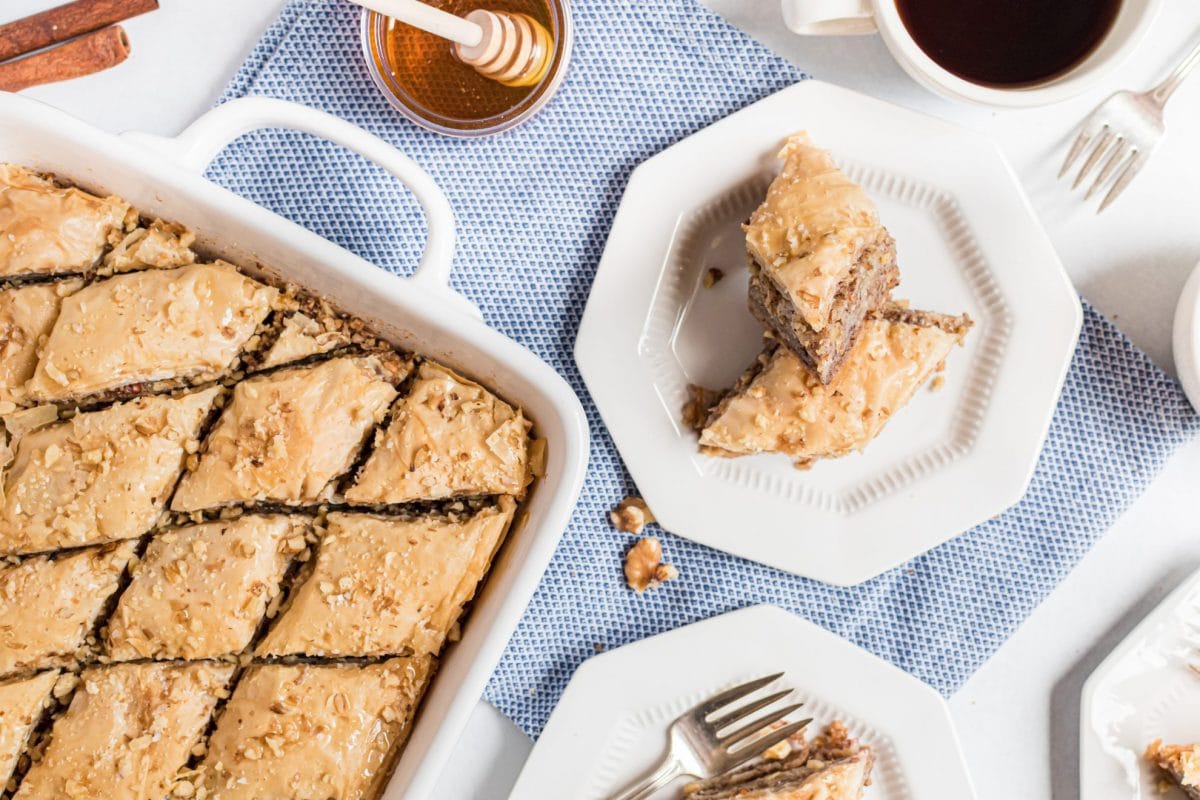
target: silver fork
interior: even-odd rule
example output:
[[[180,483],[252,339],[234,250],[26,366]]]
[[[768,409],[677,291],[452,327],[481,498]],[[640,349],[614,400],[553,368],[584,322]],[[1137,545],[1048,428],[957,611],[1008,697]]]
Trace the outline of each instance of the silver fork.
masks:
[[[1118,197],[1136,176],[1165,134],[1163,111],[1166,103],[1172,94],[1200,62],[1200,42],[1177,68],[1155,88],[1143,93],[1121,91],[1111,96],[1084,120],[1059,173],[1061,179],[1091,145],[1091,150],[1070,187],[1076,189],[1099,167],[1084,199],[1088,200],[1112,178],[1112,184],[1096,212],[1101,213]]]
[[[729,709],[737,702],[782,677],[783,672],[757,679],[722,692],[692,708],[673,722],[669,730],[669,752],[658,766],[610,800],[641,800],[679,777],[709,778],[730,770],[801,730],[813,720],[807,719],[773,730],[769,728],[802,706],[798,703],[783,707],[728,733],[724,733],[732,724],[774,704],[792,693],[789,688]],[[724,712],[712,719],[719,712]]]

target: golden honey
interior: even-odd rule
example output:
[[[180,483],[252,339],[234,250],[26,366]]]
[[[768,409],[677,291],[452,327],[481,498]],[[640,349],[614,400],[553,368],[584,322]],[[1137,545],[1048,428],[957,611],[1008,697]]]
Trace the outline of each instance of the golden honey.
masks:
[[[394,106],[427,128],[454,135],[478,135],[505,129],[521,122],[544,104],[562,79],[569,50],[570,32],[566,6],[555,0],[432,0],[430,4],[462,17],[476,8],[526,14],[550,31],[555,51],[546,75],[532,86],[508,86],[483,76],[455,56],[452,43],[417,28],[370,13],[364,14],[364,47],[374,80]]]

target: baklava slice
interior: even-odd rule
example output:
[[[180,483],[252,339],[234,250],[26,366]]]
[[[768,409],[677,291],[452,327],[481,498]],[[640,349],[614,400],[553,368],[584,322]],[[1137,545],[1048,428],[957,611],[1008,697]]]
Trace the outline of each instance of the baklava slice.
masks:
[[[404,517],[346,513],[329,513],[327,532],[320,543],[315,564],[257,649],[259,655],[376,656],[407,653],[437,653],[485,574],[511,522],[516,502],[504,496],[498,504],[471,512]]]
[[[387,504],[461,496],[523,493],[526,482],[529,424],[519,409],[515,409],[482,387],[433,362],[423,362],[408,395],[399,401],[389,426],[377,436],[373,452],[355,482],[346,492],[347,501],[359,504]]]
[[[67,711],[55,721],[44,754],[25,775],[13,800],[100,800],[159,800],[168,796],[180,769],[184,767],[206,728],[219,697],[224,695],[235,666],[223,664],[199,663],[178,665],[149,662],[96,667],[84,671]]]
[[[869,312],[883,305],[899,280],[894,240],[880,222],[876,208],[864,190],[840,171],[828,153],[812,145],[805,133],[789,137],[780,155],[784,162],[781,173],[771,182],[766,198],[744,227],[751,274],[749,295],[751,311],[827,385],[837,374]]]
[[[131,272],[95,282],[63,300],[59,316],[50,333],[35,372],[27,385],[30,398],[45,402],[61,402],[119,389],[136,392],[146,383],[165,381],[193,383],[221,376],[233,367],[240,353],[270,311],[278,291],[240,273],[233,265],[219,262],[168,269]]]
[[[348,326],[341,320],[331,317],[322,321],[301,311],[295,311],[285,317],[275,340],[266,351],[258,369],[268,369],[284,365],[314,356],[329,353],[352,344],[352,336]]]
[[[181,396],[147,396],[75,416],[25,433],[16,443],[13,461],[4,475],[3,492],[0,496],[0,554],[21,554],[133,538],[153,528],[183,467],[186,453],[195,451],[200,428],[221,389],[215,387]]]
[[[122,594],[107,627],[108,656],[118,661],[142,658],[195,660],[239,653],[249,644],[271,601],[280,593],[280,583],[293,556],[305,548],[306,521],[280,515],[246,515],[234,520],[223,520],[169,530],[156,535],[133,570],[132,582]]]
[[[433,660],[428,657],[394,659],[372,665],[262,665],[249,667],[218,719],[204,759],[187,781],[210,800],[367,800],[377,797],[386,782],[396,755],[409,733],[413,716],[430,675]]]
[[[966,315],[955,317],[892,306],[867,322],[835,382],[827,385],[787,348],[771,342],[753,365],[709,413],[700,435],[701,450],[713,456],[735,456],[781,452],[802,465],[814,459],[839,457],[862,449],[877,436],[891,416],[908,402],[919,387],[942,365],[954,346],[960,343],[972,324]]]
[[[101,198],[75,188],[64,188],[23,168],[9,164],[0,164],[0,279],[78,273],[89,270],[99,262],[107,247],[120,241],[137,220],[128,203],[116,197]]]
[[[32,734],[53,702],[52,693],[59,675],[56,669],[32,677],[0,682],[0,794],[2,794],[17,768],[19,760]]]
[[[1177,786],[1192,800],[1200,800],[1200,744],[1176,745],[1164,745],[1161,740],[1156,740],[1146,749],[1145,758],[1166,776],[1170,782]]]
[[[143,269],[158,269],[180,267],[196,262],[196,253],[190,248],[195,240],[195,234],[184,226],[159,220],[154,220],[147,225],[138,227],[124,237],[104,258],[101,272],[107,274]]]
[[[860,800],[870,781],[874,758],[870,749],[859,745],[849,738],[845,726],[836,721],[810,743],[800,738],[796,742],[786,741],[779,752],[774,748],[746,765],[720,776],[684,785],[681,800]]]
[[[187,512],[241,503],[309,504],[329,499],[337,479],[349,470],[375,425],[381,421],[397,392],[394,385],[407,373],[408,365],[397,359],[368,356],[338,358],[310,366],[279,371],[244,380],[235,387],[233,397],[206,441],[196,469],[186,474],[172,501],[172,510]]]
[[[24,402],[26,394],[25,384],[33,376],[38,360],[38,347],[43,338],[48,336],[58,316],[62,298],[79,290],[83,284],[78,278],[51,283],[33,283],[6,289],[0,292],[0,408]]]
[[[134,551],[132,541],[104,547],[86,549],[48,556],[35,556],[18,563],[0,567],[0,676],[64,665],[88,647],[88,640],[110,598],[118,589],[121,577]]]

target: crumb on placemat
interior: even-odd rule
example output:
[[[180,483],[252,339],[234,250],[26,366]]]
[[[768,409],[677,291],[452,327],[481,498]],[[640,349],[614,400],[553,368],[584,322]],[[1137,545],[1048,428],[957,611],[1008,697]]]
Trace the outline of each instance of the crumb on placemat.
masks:
[[[703,284],[704,288],[711,288],[724,277],[724,272],[717,268],[710,268],[705,272],[703,279]]]
[[[671,564],[662,564],[662,551],[660,541],[654,537],[646,537],[636,541],[625,555],[624,572],[628,586],[639,593],[660,585],[664,582],[678,577],[678,572]]]
[[[610,520],[614,527],[623,532],[639,535],[646,525],[657,521],[643,499],[636,496],[627,496],[619,502],[609,515]]]

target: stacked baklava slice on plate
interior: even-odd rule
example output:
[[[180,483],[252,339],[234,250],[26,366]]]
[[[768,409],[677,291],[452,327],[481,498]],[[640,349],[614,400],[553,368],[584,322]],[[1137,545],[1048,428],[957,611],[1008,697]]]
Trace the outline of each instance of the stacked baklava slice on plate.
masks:
[[[815,147],[803,133],[790,137],[780,154],[784,165],[744,228],[750,272],[749,308],[766,329],[765,349],[733,387],[720,393],[695,387],[684,413],[685,421],[699,430],[701,451],[711,455],[730,457],[782,452],[801,466],[861,450],[880,432],[887,421],[937,369],[970,328],[970,318],[913,310],[890,295],[900,279],[895,244],[867,193],[838,168],[830,154]]]
[[[190,232],[175,224],[143,219],[120,198],[95,196],[15,166],[0,166],[0,700],[0,794],[18,798],[373,798],[381,791],[446,644],[457,637],[464,610],[491,566],[538,466],[527,418],[491,391],[420,355],[395,351],[358,320],[338,313],[319,298],[195,254]]]

